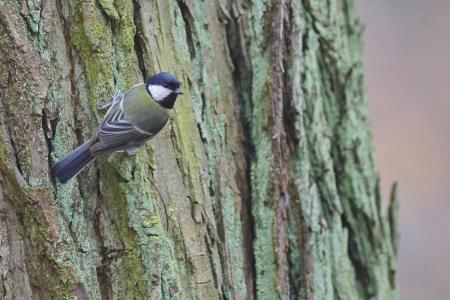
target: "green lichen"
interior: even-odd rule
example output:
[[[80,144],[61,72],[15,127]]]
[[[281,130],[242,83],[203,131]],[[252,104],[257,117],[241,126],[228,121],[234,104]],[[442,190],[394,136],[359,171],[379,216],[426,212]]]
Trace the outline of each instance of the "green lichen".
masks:
[[[105,12],[109,17],[110,18],[115,21],[120,21],[120,18],[118,12],[114,6],[113,1],[114,0],[102,0],[98,2],[100,3],[100,5]]]
[[[242,251],[243,238],[241,228],[241,221],[235,207],[235,203],[232,192],[231,190],[227,189],[223,201],[224,205],[223,210],[223,219],[225,230],[226,242],[226,246],[229,251],[229,258],[231,266],[232,280],[233,289],[236,291],[236,295],[244,299],[246,296],[246,284],[244,274],[244,269],[236,266],[244,266]],[[227,296],[233,297],[234,295],[230,294]]]
[[[117,86],[123,88],[127,88],[133,85],[138,81],[140,81],[136,75],[136,66],[137,62],[135,58],[134,39],[136,32],[136,28],[133,19],[133,5],[132,1],[114,1],[114,11],[117,12],[119,19],[114,19],[111,25],[113,34],[112,35],[112,43],[114,50],[115,59],[114,74],[115,81]]]
[[[39,206],[33,204],[31,200],[38,201],[49,201],[50,199],[46,193],[22,186],[18,183],[15,170],[15,165],[8,150],[5,146],[3,140],[0,140],[0,175],[3,179],[3,185],[4,189],[8,194],[13,195],[10,199],[19,210],[21,214],[21,222],[22,226],[21,230],[29,244],[30,248],[27,247],[26,252],[29,258],[40,259],[41,265],[29,265],[30,277],[30,281],[43,288],[48,296],[61,299],[69,299],[73,297],[73,293],[79,281],[75,278],[73,270],[68,266],[56,263],[55,256],[61,248],[49,246],[48,242],[54,239],[53,233],[49,227],[56,224],[49,224],[45,216]],[[44,276],[38,276],[42,274],[47,274]],[[56,220],[50,220],[51,223]],[[37,200],[36,197],[42,198]]]
[[[255,266],[256,272],[256,281],[257,297],[264,299],[271,299],[278,298],[276,275],[275,247],[274,242],[273,227],[275,223],[275,212],[268,198],[269,179],[270,177],[269,173],[271,168],[272,162],[271,156],[272,152],[272,145],[270,139],[266,138],[261,140],[258,145],[258,150],[256,154],[256,161],[252,166],[251,177],[251,181],[254,187],[252,193],[253,205],[252,210],[252,214],[255,220],[255,225],[256,237],[254,243]]]
[[[252,5],[250,23],[252,43],[250,49],[252,69],[252,97],[250,110],[246,113],[250,120],[252,141],[256,150],[255,157],[252,163],[251,170],[252,202],[252,214],[255,220],[255,235],[254,247],[256,275],[256,294],[259,299],[278,299],[280,294],[277,290],[277,270],[275,254],[275,238],[273,228],[275,221],[275,213],[273,201],[270,197],[269,188],[273,160],[272,155],[272,148],[271,133],[266,131],[268,124],[269,106],[268,82],[270,82],[270,67],[267,54],[263,52],[265,19],[264,15],[270,7],[267,1],[260,1]]]
[[[173,244],[166,238],[164,230],[158,217],[156,217],[157,209],[155,206],[156,200],[155,193],[149,188],[152,186],[142,168],[138,167],[134,174],[135,180],[132,184],[124,183],[120,184],[121,195],[124,195],[127,202],[128,212],[128,226],[136,232],[137,237],[138,251],[146,270],[145,275],[146,280],[153,280],[154,274],[157,274],[161,281],[156,285],[153,283],[151,293],[156,291],[159,295],[170,295],[175,286],[178,291],[180,286],[178,275],[177,267],[174,263],[174,255]],[[149,221],[154,224],[152,226],[146,226]],[[141,165],[145,165],[144,161],[140,161]]]
[[[142,224],[145,227],[151,227],[159,223],[160,223],[160,221],[159,217],[155,215],[152,215],[147,218],[149,219],[144,220]]]
[[[107,165],[101,170],[104,170],[101,190],[111,214],[111,224],[112,228],[105,228],[105,247],[110,248],[113,252],[117,239],[123,246],[124,254],[121,259],[121,263],[107,273],[108,278],[113,282],[117,282],[112,288],[114,294],[129,299],[145,297],[150,294],[148,287],[151,284],[149,278],[144,276],[146,268],[139,253],[139,242],[135,233],[130,232],[130,225],[129,214],[123,214],[128,211],[128,203],[121,187],[121,183],[118,179],[117,174],[111,165]]]
[[[113,70],[114,54],[111,37],[111,30],[101,13],[97,8],[94,2],[81,2],[73,8],[72,14],[76,19],[73,27],[72,38],[72,42],[81,55],[81,59],[84,66],[87,84],[89,88],[89,97],[90,109],[95,112],[97,109],[97,102],[103,99],[109,98],[113,92]]]

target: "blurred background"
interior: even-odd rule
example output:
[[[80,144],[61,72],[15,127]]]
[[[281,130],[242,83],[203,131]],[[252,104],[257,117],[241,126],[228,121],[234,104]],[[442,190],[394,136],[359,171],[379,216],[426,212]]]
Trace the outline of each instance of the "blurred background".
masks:
[[[359,0],[360,19],[365,26],[365,50],[364,57],[366,85],[368,90],[370,105],[370,114],[374,136],[377,167],[381,176],[383,197],[387,200],[391,184],[395,181],[399,181],[400,223],[400,246],[398,275],[401,299],[450,299],[450,117],[450,0],[425,1],[421,0]]]

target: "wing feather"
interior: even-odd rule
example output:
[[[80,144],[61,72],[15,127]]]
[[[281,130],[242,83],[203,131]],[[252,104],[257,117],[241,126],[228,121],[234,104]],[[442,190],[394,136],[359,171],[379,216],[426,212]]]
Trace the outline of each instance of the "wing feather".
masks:
[[[116,91],[113,102],[106,114],[104,119],[96,133],[90,150],[96,155],[138,147],[142,144],[153,135],[143,132],[126,120],[123,110],[123,94],[119,96]]]

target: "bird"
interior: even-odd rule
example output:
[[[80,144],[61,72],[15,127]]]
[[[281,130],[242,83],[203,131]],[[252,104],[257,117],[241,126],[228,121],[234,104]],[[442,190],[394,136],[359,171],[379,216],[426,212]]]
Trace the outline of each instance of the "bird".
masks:
[[[107,111],[102,121],[91,138],[64,156],[52,166],[52,173],[61,183],[65,183],[77,175],[93,160],[98,156],[109,153],[126,151],[130,154],[135,154],[139,148],[143,146],[145,142],[155,136],[164,127],[168,120],[170,111],[174,106],[178,95],[182,95],[183,91],[180,87],[180,81],[173,75],[166,72],[161,72],[151,77],[144,83],[137,84],[123,93],[119,90],[115,92],[110,103],[104,107]]]

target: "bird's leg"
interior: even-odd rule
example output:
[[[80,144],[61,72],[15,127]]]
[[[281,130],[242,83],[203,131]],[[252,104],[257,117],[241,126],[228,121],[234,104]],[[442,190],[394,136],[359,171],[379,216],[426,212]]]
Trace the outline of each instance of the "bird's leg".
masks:
[[[134,156],[136,154],[140,147],[135,147],[131,148],[124,151],[126,152],[128,156]]]
[[[131,156],[135,155],[140,148],[144,145],[145,141],[145,140],[139,143],[135,144],[132,147],[130,144],[130,148],[129,148],[125,150],[124,151],[130,156]]]

